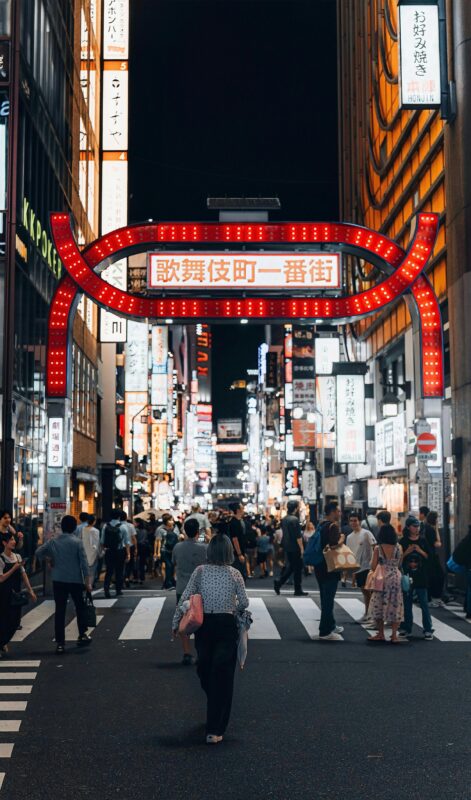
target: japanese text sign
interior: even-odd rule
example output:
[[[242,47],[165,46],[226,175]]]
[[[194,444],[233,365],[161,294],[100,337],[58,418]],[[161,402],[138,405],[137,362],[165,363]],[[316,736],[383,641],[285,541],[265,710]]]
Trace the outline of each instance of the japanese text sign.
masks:
[[[366,458],[365,427],[365,402],[364,379],[362,375],[337,375],[337,453],[336,458],[339,463],[364,463]]]
[[[412,5],[399,5],[400,38],[400,79],[401,105],[406,108],[421,107],[438,107],[441,103],[440,58],[438,6],[434,5],[417,3]]]
[[[256,253],[226,252],[218,253],[192,252],[149,253],[148,261],[148,287],[154,289],[190,289],[201,288],[219,290],[247,288],[255,290],[298,289],[308,291],[314,289],[334,290],[339,289],[341,284],[340,255],[329,253]]]

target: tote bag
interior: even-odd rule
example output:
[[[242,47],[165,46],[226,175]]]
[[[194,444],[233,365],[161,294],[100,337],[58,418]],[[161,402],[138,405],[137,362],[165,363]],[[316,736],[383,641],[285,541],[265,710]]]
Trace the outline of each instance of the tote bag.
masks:
[[[200,628],[203,622],[203,603],[202,594],[197,593],[190,596],[188,609],[185,613],[180,622],[179,629],[179,634],[190,635]]]

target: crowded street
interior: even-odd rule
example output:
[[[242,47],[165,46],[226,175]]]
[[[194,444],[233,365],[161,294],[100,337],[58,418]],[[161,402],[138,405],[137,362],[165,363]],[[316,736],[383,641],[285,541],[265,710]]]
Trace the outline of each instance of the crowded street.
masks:
[[[381,800],[396,800],[406,773],[408,797],[436,796],[448,800],[465,799],[469,794],[469,779],[462,766],[470,756],[467,741],[468,715],[466,704],[454,703],[453,724],[449,720],[451,697],[465,696],[471,689],[471,628],[457,606],[433,611],[436,638],[431,645],[423,641],[417,627],[410,645],[395,650],[386,646],[373,653],[366,643],[367,633],[355,620],[361,606],[357,591],[339,590],[336,620],[344,626],[343,643],[330,645],[315,641],[319,612],[314,577],[304,581],[310,597],[296,598],[286,589],[279,598],[258,579],[248,589],[255,621],[250,636],[246,668],[236,676],[235,707],[225,749],[214,753],[204,745],[204,704],[194,669],[182,666],[178,644],[170,642],[174,597],[155,589],[131,590],[117,600],[103,600],[102,590],[95,595],[99,622],[89,649],[82,650],[71,642],[65,658],[54,657],[50,600],[42,602],[24,620],[21,640],[11,644],[11,660],[0,662],[2,742],[14,744],[13,757],[2,760],[8,798],[22,798],[25,785],[33,798],[138,797],[151,800],[163,784],[174,799],[205,796],[210,779],[212,796],[239,799],[245,796],[300,799],[314,793],[322,799],[345,793],[354,800],[373,792]],[[452,695],[449,674],[454,674]]]
[[[471,689],[471,217],[471,101],[471,0],[0,0],[0,800],[368,800],[471,800],[468,693]]]

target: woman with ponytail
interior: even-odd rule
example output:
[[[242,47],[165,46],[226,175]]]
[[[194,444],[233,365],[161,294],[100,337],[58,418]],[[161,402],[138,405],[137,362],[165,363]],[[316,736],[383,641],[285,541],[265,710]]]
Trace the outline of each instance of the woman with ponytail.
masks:
[[[191,577],[177,607],[172,626],[175,635],[178,630],[179,624],[184,612],[182,604],[195,594],[201,594],[204,614],[203,623],[195,634],[195,642],[198,658],[197,672],[203,689],[207,696],[206,742],[210,744],[216,744],[222,741],[229,719],[231,709],[239,633],[235,615],[248,608],[249,603],[241,573],[231,566],[234,560],[234,550],[230,540],[223,532],[218,532],[209,543],[207,553],[207,563],[196,568]]]

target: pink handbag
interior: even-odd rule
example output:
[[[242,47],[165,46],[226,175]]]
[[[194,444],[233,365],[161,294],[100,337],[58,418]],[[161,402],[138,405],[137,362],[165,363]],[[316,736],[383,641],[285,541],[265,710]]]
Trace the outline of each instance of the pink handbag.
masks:
[[[203,608],[203,602],[201,594],[197,593],[190,596],[189,601],[189,608],[183,616],[179,625],[179,634],[190,635],[200,628],[203,622],[203,617],[204,613]]]

